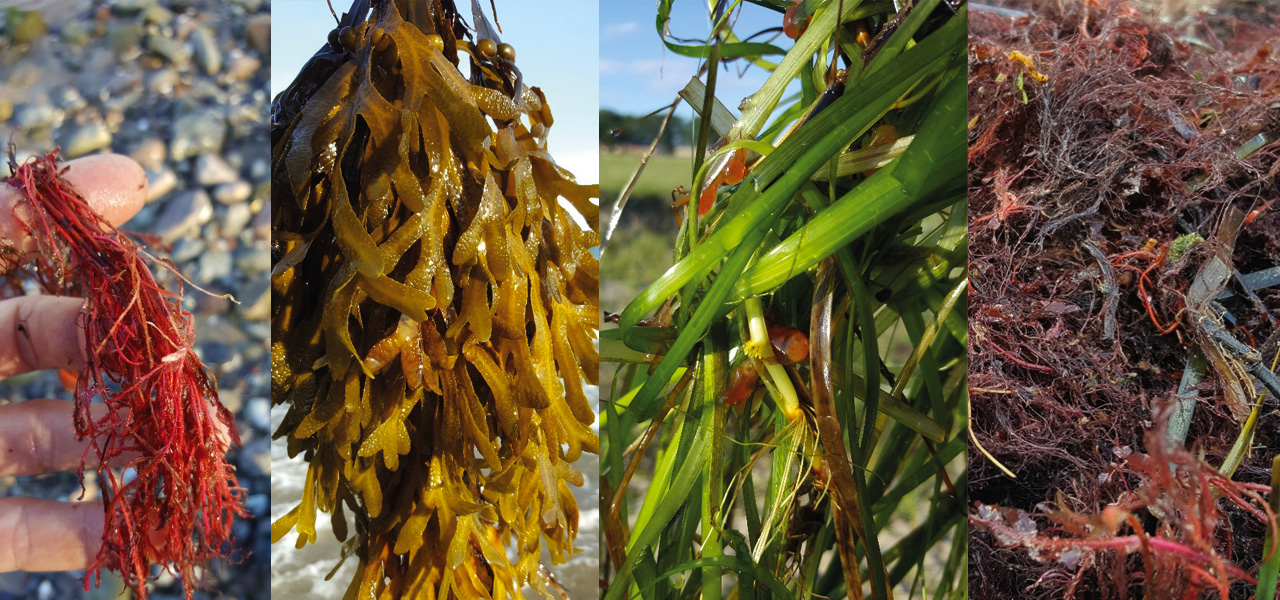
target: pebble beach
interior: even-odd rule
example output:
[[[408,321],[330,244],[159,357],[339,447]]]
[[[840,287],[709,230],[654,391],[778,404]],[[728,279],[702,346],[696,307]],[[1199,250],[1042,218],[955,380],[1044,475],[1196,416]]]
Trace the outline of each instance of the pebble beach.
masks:
[[[85,0],[10,1],[0,15],[0,122],[12,136],[18,162],[60,146],[65,159],[108,151],[131,156],[147,170],[149,202],[124,228],[150,237],[149,251],[170,259],[186,280],[183,308],[194,315],[197,353],[217,378],[221,400],[235,416],[243,444],[228,455],[247,494],[251,518],[235,523],[236,560],[210,564],[197,598],[269,598],[270,417],[269,374],[266,358],[269,336],[269,207],[270,151],[268,144],[270,5],[264,0],[119,0],[109,3]],[[0,574],[0,599],[117,598],[119,582],[108,579],[101,588],[84,592],[81,572]],[[27,496],[76,501],[81,488],[73,472],[0,479],[0,496]],[[0,403],[36,398],[72,398],[54,372],[40,372],[0,381]],[[152,599],[183,599],[182,583],[163,575],[151,587]],[[158,276],[172,290],[180,283],[171,276]],[[97,488],[89,473],[86,484],[90,498]]]

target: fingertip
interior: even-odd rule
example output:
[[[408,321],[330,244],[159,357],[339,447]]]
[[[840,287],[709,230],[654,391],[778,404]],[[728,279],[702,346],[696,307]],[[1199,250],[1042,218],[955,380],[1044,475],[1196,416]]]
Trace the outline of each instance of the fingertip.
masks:
[[[20,497],[0,498],[0,538],[6,542],[0,549],[0,573],[12,571],[29,571],[36,572],[86,569],[94,563],[101,548],[105,517],[101,504],[94,502],[67,503],[53,500]]]
[[[136,214],[146,202],[148,188],[146,175],[141,166],[130,158],[115,154],[101,154],[67,162],[65,178],[69,185],[84,197],[88,205],[114,226],[122,225]],[[22,205],[20,192],[10,185],[0,184],[0,248],[16,252],[20,257],[35,250],[35,244],[23,224],[29,220],[29,208]]]
[[[0,377],[7,377],[21,373],[44,369],[62,369],[79,370],[87,358],[87,342],[84,330],[86,303],[81,298],[33,295],[7,299],[0,302]]]
[[[86,202],[111,224],[118,226],[126,222],[136,214],[146,202],[148,186],[145,171],[138,163],[126,156],[115,154],[100,154],[72,160],[66,163],[67,171],[64,178],[85,198]]]

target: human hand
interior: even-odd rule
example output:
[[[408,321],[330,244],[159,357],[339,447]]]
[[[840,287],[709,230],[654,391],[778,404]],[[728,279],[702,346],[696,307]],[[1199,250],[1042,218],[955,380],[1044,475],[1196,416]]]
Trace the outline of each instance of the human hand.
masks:
[[[101,502],[68,503],[37,498],[0,498],[0,541],[0,572],[85,569],[95,560],[101,546],[104,516]],[[82,298],[39,296],[26,296],[0,301],[0,378],[43,369],[66,369],[78,372],[86,361],[85,336],[80,321],[85,302]],[[0,406],[0,476],[31,475],[79,468],[88,442],[77,439],[72,420],[74,402],[62,400],[34,399]],[[67,162],[66,180],[109,222],[118,226],[134,216],[146,201],[148,180],[140,166],[126,156],[98,155]],[[25,209],[18,191],[0,184],[0,243],[29,258],[36,244],[21,225]],[[95,453],[89,452],[85,468],[97,468]],[[95,415],[105,414],[105,408],[95,404]]]

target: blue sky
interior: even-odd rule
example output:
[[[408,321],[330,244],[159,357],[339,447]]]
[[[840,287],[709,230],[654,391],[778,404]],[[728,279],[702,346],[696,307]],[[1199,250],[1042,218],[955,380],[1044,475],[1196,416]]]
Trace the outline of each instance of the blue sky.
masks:
[[[632,115],[645,114],[670,103],[698,69],[699,61],[673,53],[664,46],[656,28],[656,2],[649,0],[605,1],[601,4],[600,37],[605,41],[600,52],[601,107]],[[722,68],[717,81],[717,97],[736,114],[738,104],[745,96],[762,86],[769,73],[757,68],[750,68],[739,78],[740,65],[732,62],[727,71]],[[673,36],[688,39],[705,39],[711,31],[707,0],[676,0],[671,15],[671,32]],[[762,29],[781,26],[782,14],[754,5],[744,5],[733,30],[742,38]],[[784,48],[790,47],[790,39],[782,38],[773,42]],[[681,114],[687,117],[693,113],[682,103]],[[767,37],[755,41],[769,41]]]
[[[541,87],[556,118],[549,137],[549,148],[558,163],[572,171],[582,183],[598,182],[598,109],[600,105],[599,52],[599,3],[594,0],[498,1],[498,19],[503,29],[500,37],[515,48],[525,84]],[[313,53],[320,48],[335,22],[323,0],[272,0],[272,96],[286,87]],[[334,9],[340,13],[350,6],[350,0],[333,0]],[[462,0],[457,4],[470,22],[470,2]],[[653,2],[635,1],[635,5],[647,7],[652,12]],[[491,20],[489,1],[480,2]],[[554,22],[554,28],[547,28],[548,21]]]

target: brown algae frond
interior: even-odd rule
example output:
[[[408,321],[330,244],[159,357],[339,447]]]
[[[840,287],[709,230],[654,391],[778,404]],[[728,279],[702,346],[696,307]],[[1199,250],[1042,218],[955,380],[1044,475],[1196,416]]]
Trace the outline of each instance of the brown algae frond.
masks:
[[[273,104],[273,293],[272,400],[290,408],[276,436],[286,439],[291,457],[302,453],[309,464],[301,503],[273,525],[273,542],[296,528],[300,545],[316,541],[316,511],[329,514],[345,556],[355,554],[360,564],[349,591],[365,597],[509,597],[528,584],[543,592],[539,563],[543,540],[557,563],[571,554],[579,515],[569,485],[583,485],[583,475],[570,465],[583,451],[599,453],[584,383],[598,383],[598,262],[590,249],[598,244],[598,185],[584,186],[555,164],[545,147],[552,114],[539,88],[524,87],[513,47],[501,43],[481,16],[472,35],[450,0],[358,0],[321,49]],[[463,53],[470,60],[470,82],[457,67]],[[566,200],[589,224],[584,228],[559,198]],[[355,532],[347,532],[345,510],[355,514]]]

